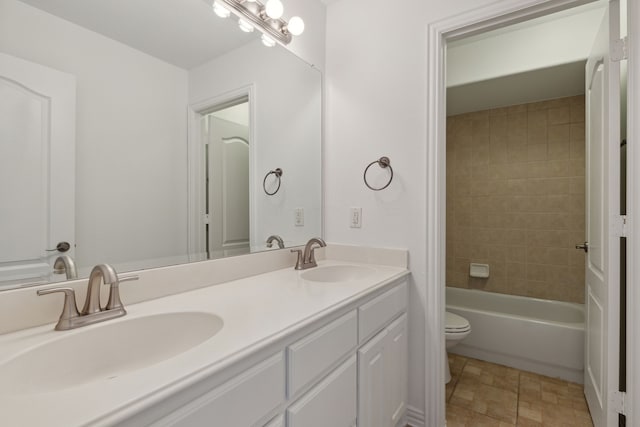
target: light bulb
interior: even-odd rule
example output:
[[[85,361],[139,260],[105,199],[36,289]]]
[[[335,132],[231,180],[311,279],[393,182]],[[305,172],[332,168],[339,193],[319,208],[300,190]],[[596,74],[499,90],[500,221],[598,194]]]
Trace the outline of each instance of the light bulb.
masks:
[[[276,42],[270,37],[265,34],[263,34],[261,38],[263,44],[268,47],[272,47],[275,46]]]
[[[268,16],[273,19],[279,19],[283,14],[284,9],[281,0],[267,0],[265,7],[265,11]]]
[[[289,21],[287,25],[287,29],[292,35],[297,36],[303,33],[305,27],[304,22],[300,17],[296,16],[293,16]]]
[[[254,31],[254,28],[252,24],[241,18],[238,21],[239,28],[243,31],[248,33]]]
[[[213,10],[216,15],[222,18],[226,18],[230,16],[231,12],[226,8],[217,2],[214,1],[213,6]]]

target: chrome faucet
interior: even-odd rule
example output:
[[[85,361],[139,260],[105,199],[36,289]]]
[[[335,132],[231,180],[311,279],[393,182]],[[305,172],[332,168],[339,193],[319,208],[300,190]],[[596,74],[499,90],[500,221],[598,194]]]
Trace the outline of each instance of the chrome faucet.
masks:
[[[68,330],[119,317],[124,316],[126,311],[121,301],[119,293],[119,283],[132,280],[138,280],[138,276],[128,276],[119,278],[114,268],[107,264],[98,264],[92,270],[89,279],[84,307],[81,312],[78,312],[74,288],[55,288],[40,290],[36,291],[39,296],[43,295],[60,292],[65,294],[63,310],[58,322],[55,327],[55,330]],[[110,285],[110,290],[107,304],[102,308],[100,301],[100,286],[103,282]]]
[[[72,258],[68,255],[62,255],[57,257],[53,265],[53,270],[54,274],[66,274],[67,281],[68,280],[78,279],[77,273],[77,269],[75,263]]]
[[[271,248],[273,245],[273,241],[277,242],[279,248],[282,249],[285,247],[283,239],[280,236],[276,235],[272,235],[267,238],[266,243],[267,248]]]
[[[310,268],[316,267],[317,265],[314,252],[315,248],[314,245],[319,245],[316,247],[326,247],[326,244],[323,239],[319,238],[311,238],[307,243],[304,248],[304,252],[299,249],[292,249],[291,252],[297,252],[297,259],[295,267],[296,270],[302,270]]]

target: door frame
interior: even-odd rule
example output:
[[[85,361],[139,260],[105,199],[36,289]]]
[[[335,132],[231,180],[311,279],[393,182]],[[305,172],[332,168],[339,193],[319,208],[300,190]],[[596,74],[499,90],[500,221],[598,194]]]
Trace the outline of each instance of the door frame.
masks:
[[[249,84],[226,92],[196,103],[190,104],[187,109],[188,119],[188,234],[188,256],[190,261],[198,261],[207,259],[205,251],[205,230],[203,218],[204,206],[204,194],[205,190],[204,181],[204,162],[201,149],[203,144],[200,125],[200,121],[203,115],[208,113],[212,108],[246,96],[248,100],[249,116],[249,182],[253,183],[255,179],[255,156],[256,148],[255,125],[255,85]],[[254,186],[250,185],[249,193],[250,201],[250,245],[256,241],[254,234],[256,229],[255,194]]]
[[[426,161],[427,217],[426,269],[427,275],[425,357],[425,426],[445,426],[444,353],[445,344],[444,331],[445,297],[446,187],[446,46],[448,41],[592,2],[592,0],[504,0],[428,24],[426,31],[427,57],[427,91],[426,95],[427,121],[426,135],[427,139]],[[640,263],[629,262],[627,269],[627,392],[626,404],[627,425],[636,425],[640,419],[639,408],[634,398],[640,389],[640,369],[634,362],[640,354],[640,340],[634,338],[635,334],[640,332],[640,315],[634,313],[633,301],[640,301],[640,286],[636,283],[640,276]],[[628,27],[628,117],[640,117],[640,29],[632,22],[640,22],[640,6],[634,1],[628,1],[627,17]],[[627,222],[628,259],[640,259],[639,227],[634,220],[640,210],[640,196],[636,182],[640,182],[640,148],[630,143],[627,149]],[[640,131],[640,124],[628,119],[627,131],[628,141],[636,141]]]

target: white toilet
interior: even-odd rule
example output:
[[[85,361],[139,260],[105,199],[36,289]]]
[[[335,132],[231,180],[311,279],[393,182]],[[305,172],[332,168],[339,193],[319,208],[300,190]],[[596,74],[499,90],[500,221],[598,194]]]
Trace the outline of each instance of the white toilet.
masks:
[[[445,355],[445,365],[446,369],[445,374],[445,383],[449,383],[451,379],[451,375],[447,355],[447,350],[457,344],[471,333],[471,327],[469,321],[463,317],[453,313],[446,312],[445,321],[445,338],[446,342]]]

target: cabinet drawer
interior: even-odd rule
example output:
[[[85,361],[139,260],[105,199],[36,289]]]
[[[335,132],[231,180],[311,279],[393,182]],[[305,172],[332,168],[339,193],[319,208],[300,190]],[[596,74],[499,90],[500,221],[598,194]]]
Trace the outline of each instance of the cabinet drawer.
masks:
[[[288,398],[293,397],[303,388],[317,378],[328,371],[336,362],[355,348],[357,344],[357,312],[353,310],[288,347]]]
[[[356,418],[356,397],[357,379],[356,356],[355,354],[327,377],[287,409],[287,427],[316,427],[339,426],[350,426],[355,424]]]
[[[175,426],[186,427],[217,426],[248,426],[255,425],[285,401],[285,367],[284,354],[280,352],[209,392],[196,399],[153,425],[156,426]]]
[[[359,324],[359,342],[362,343],[366,341],[382,328],[397,315],[406,309],[407,303],[407,282],[402,283],[358,308]]]

